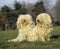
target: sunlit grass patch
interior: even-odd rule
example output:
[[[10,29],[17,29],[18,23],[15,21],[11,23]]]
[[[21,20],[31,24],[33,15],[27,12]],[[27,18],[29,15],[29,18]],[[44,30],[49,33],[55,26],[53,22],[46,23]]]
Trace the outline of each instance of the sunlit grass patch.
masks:
[[[56,26],[55,28],[54,26],[54,31],[52,33],[55,37],[58,36],[57,38],[52,38],[51,41],[47,42],[43,42],[39,41],[33,42],[23,41],[19,43],[18,42],[14,43],[16,42],[9,42],[11,43],[7,42],[9,39],[13,39],[13,38],[17,37],[18,33],[18,30],[14,30],[4,31],[0,31],[0,49],[60,49],[60,36],[59,38],[60,34],[60,26]]]

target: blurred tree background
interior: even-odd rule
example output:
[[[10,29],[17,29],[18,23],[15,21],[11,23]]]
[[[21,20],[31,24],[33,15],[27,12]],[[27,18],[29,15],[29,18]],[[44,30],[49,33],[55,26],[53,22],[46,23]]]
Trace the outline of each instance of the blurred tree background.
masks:
[[[18,16],[18,15],[23,14],[31,14],[35,22],[35,20],[37,15],[40,13],[46,12],[43,2],[41,1],[34,4],[28,4],[30,3],[26,4],[25,3],[24,1],[22,4],[16,1],[15,0],[14,9],[12,9],[6,5],[5,4],[2,8],[1,6],[0,15],[0,30],[5,30],[16,29],[16,23]]]
[[[19,14],[20,15],[20,14],[29,14],[32,15],[33,20],[35,21],[37,15],[41,13],[44,13],[44,12],[47,13],[51,15],[51,17],[54,23],[53,23],[54,25],[60,25],[60,6],[59,5],[60,5],[60,0],[56,0],[56,2],[53,7],[51,8],[52,4],[53,3],[52,0],[50,1],[50,0],[38,0],[34,5],[33,3],[31,4],[31,3],[28,3],[27,4],[24,2],[21,3],[21,2],[18,2],[15,0],[14,5],[13,6],[14,8],[12,8],[6,5],[5,5],[0,8],[0,30],[10,30],[10,29],[16,29],[16,23]],[[51,4],[48,3],[51,2]],[[55,1],[55,0],[54,1]]]

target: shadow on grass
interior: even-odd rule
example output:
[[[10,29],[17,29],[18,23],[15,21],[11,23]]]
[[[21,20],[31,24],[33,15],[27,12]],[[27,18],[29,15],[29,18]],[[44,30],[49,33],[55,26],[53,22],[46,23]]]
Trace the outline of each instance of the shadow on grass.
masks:
[[[56,39],[60,38],[60,35],[52,35],[51,39]]]

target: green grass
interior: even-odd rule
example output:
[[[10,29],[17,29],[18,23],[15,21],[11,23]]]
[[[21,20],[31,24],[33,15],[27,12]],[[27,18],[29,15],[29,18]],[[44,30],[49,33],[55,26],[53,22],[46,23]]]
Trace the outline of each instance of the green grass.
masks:
[[[12,42],[8,43],[7,41],[10,39],[12,39],[16,37],[17,37],[18,33],[18,31],[16,30],[3,31],[0,31],[0,49],[60,49],[60,36],[59,38],[60,34],[60,26],[56,26],[55,28],[54,26],[54,31],[51,33],[56,36],[50,40],[52,41],[47,42],[43,42],[39,41],[33,42],[23,41],[19,43],[15,42],[17,43]],[[56,37],[56,38],[55,39],[55,37]]]

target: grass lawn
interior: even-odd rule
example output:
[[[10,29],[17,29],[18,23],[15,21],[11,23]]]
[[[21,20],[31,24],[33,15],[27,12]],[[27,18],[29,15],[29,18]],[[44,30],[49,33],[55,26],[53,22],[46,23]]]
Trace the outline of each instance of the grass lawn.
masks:
[[[54,31],[51,33],[54,35],[52,39],[50,40],[52,41],[47,42],[43,42],[39,41],[33,42],[24,41],[19,43],[16,43],[12,42],[8,43],[7,40],[15,38],[18,34],[18,31],[16,30],[3,31],[0,31],[0,49],[60,49],[60,26],[56,26],[55,28],[54,26]]]

